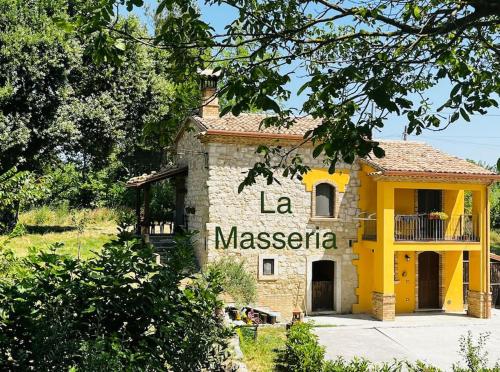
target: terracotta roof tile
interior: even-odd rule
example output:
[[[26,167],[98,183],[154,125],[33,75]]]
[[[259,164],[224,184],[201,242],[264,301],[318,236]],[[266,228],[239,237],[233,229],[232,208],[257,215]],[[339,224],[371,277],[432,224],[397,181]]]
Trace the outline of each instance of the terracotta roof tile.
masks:
[[[496,175],[495,173],[480,166],[454,156],[445,153],[425,143],[410,141],[378,140],[386,154],[384,158],[379,159],[372,155],[370,159],[364,159],[365,162],[373,166],[379,171],[437,173],[476,175]],[[302,137],[306,131],[313,129],[321,124],[321,119],[314,119],[308,116],[296,118],[295,124],[289,128],[264,127],[260,128],[260,122],[268,116],[264,114],[255,114],[243,113],[236,117],[229,114],[222,117],[192,117],[204,131],[216,131],[239,132],[247,134],[272,134],[298,136]]]
[[[297,117],[294,125],[289,128],[264,127],[260,128],[261,121],[269,116],[262,114],[247,114],[243,113],[238,116],[226,115],[222,118],[218,117],[194,117],[195,120],[202,126],[204,130],[225,131],[233,131],[245,133],[263,133],[280,134],[302,136],[309,130],[313,129],[321,124],[321,120],[310,117]]]
[[[418,172],[447,173],[487,175],[495,175],[495,173],[480,166],[460,158],[445,153],[427,144],[421,142],[407,141],[397,141],[379,140],[381,146],[385,151],[385,157],[379,159],[372,155],[370,159],[364,159],[365,162],[373,166],[379,171]]]
[[[126,187],[133,188],[140,187],[146,184],[152,183],[158,181],[180,174],[187,173],[189,169],[185,166],[183,167],[173,166],[168,166],[158,171],[154,171],[148,174],[145,174],[131,178],[126,182]]]

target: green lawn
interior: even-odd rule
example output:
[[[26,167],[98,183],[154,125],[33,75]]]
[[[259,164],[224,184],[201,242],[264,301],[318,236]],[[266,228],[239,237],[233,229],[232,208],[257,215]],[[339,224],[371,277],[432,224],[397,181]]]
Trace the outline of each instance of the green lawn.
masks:
[[[257,340],[254,341],[252,336],[250,330],[246,328],[242,328],[238,330],[241,349],[244,355],[244,361],[250,372],[266,372],[274,370],[275,362],[277,355],[277,350],[281,349],[284,347],[286,339],[286,330],[282,327],[264,327],[258,329],[258,333]]]
[[[13,250],[17,256],[22,256],[26,255],[30,247],[38,249],[47,249],[53,244],[59,242],[65,244],[58,251],[62,253],[77,256],[78,252],[78,242],[79,238],[81,247],[80,253],[82,258],[88,258],[92,256],[94,251],[98,251],[106,243],[113,239],[117,234],[116,226],[109,224],[88,226],[83,233],[79,237],[76,229],[72,230],[59,232],[31,233],[10,239],[4,246]]]
[[[17,256],[22,257],[28,253],[28,249],[33,248],[38,250],[47,249],[55,243],[64,243],[62,247],[58,248],[60,253],[78,256],[78,246],[80,242],[80,256],[85,259],[93,256],[93,252],[99,251],[104,244],[112,240],[118,232],[114,217],[111,211],[103,208],[89,211],[79,211],[72,215],[66,211],[51,210],[46,207],[27,212],[21,215],[19,221],[23,228],[23,234],[14,237],[0,236],[0,247],[12,249]],[[87,222],[82,233],[78,234],[75,219],[81,220],[84,215]]]

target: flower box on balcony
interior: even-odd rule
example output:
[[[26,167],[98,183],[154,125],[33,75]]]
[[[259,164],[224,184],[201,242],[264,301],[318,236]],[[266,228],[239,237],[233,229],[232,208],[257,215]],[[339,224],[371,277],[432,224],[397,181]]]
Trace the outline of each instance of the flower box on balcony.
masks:
[[[428,219],[431,220],[446,220],[448,219],[448,215],[444,212],[430,212],[428,216]]]

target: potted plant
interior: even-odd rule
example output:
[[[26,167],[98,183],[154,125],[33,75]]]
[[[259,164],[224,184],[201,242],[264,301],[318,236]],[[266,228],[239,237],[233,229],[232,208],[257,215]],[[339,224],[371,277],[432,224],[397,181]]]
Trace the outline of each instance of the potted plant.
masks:
[[[449,219],[448,218],[448,216],[445,212],[439,211],[434,211],[429,213],[428,218],[431,222],[431,230],[432,238],[436,240],[442,240],[444,239],[445,227],[445,220]]]
[[[444,212],[440,211],[433,211],[435,212],[430,212],[428,218],[431,220],[446,220],[448,219],[448,215]]]

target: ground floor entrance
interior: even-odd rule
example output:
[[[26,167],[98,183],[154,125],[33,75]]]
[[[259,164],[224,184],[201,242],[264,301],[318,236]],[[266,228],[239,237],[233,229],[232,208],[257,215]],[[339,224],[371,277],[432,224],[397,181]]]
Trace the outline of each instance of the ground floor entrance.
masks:
[[[440,300],[439,296],[440,286],[440,267],[439,262],[440,258],[438,253],[430,251],[418,254],[418,305],[419,309],[436,309],[440,308]]]
[[[334,261],[321,260],[312,263],[312,312],[334,311],[335,309],[334,299],[335,289],[334,283],[335,279],[335,265]]]

